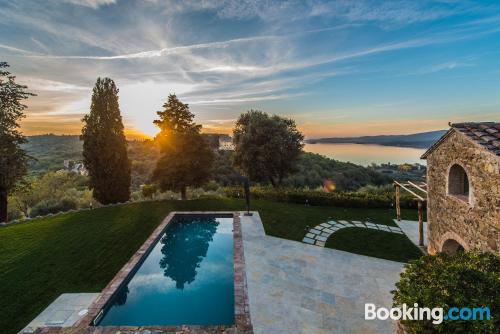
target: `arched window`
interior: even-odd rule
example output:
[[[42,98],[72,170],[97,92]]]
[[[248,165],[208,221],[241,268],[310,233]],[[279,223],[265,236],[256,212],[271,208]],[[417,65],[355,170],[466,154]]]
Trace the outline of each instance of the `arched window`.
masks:
[[[458,252],[462,252],[464,251],[464,247],[454,239],[447,239],[443,244],[442,248],[442,252],[451,255],[455,254]]]
[[[455,196],[465,201],[469,202],[469,182],[467,174],[465,170],[460,165],[456,164],[450,168],[448,182],[448,194]]]

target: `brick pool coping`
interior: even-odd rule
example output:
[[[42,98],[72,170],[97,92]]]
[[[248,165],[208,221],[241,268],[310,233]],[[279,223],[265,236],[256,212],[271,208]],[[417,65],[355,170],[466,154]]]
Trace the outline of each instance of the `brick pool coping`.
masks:
[[[88,309],[88,313],[73,326],[65,328],[51,327],[39,328],[36,333],[97,333],[101,334],[122,333],[180,333],[216,333],[253,334],[253,328],[251,322],[247,288],[240,213],[223,211],[175,211],[168,214],[161,223],[153,232],[139,249],[121,269],[104,289]],[[95,326],[93,322],[121,286],[138,267],[176,215],[228,215],[233,217],[233,261],[234,269],[235,325],[229,326],[192,326],[188,325],[180,326]]]

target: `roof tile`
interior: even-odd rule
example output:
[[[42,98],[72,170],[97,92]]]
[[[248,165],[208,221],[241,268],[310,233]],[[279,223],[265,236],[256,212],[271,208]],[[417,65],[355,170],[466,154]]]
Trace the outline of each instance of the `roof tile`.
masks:
[[[464,123],[458,123],[450,124],[450,127],[456,131],[463,134],[481,145],[482,148],[500,157],[500,122],[479,122],[475,123],[469,122]],[[449,131],[435,143],[422,155],[421,159],[426,159],[429,154],[453,131]]]
[[[500,131],[494,128],[487,128],[489,129],[485,129],[485,131],[491,134],[497,133]]]
[[[483,147],[488,150],[497,155],[500,156],[500,123],[496,122],[481,122],[479,123],[460,123],[450,124],[451,127],[457,130],[466,135],[477,142]]]

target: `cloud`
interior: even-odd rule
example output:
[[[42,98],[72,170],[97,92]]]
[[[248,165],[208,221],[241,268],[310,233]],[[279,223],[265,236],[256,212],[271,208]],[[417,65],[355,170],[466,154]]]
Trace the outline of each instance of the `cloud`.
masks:
[[[453,70],[458,68],[467,67],[472,67],[476,65],[473,63],[468,62],[452,61],[448,61],[450,62],[446,62],[429,66],[424,67],[419,70],[416,74],[429,74],[444,71]]]
[[[76,85],[63,82],[54,81],[31,77],[20,77],[19,79],[32,90],[41,91],[64,92],[84,91],[88,92],[92,89],[89,87]]]
[[[63,51],[67,48],[76,48],[80,49],[82,44],[88,48],[103,50],[111,52],[120,52],[133,46],[138,44],[140,40],[130,41],[124,38],[118,38],[119,34],[129,33],[126,29],[110,34],[106,25],[102,21],[96,20],[92,20],[92,25],[84,21],[75,23],[75,20],[80,20],[82,14],[77,11],[64,11],[59,7],[50,7],[51,3],[41,2],[10,2],[2,6],[0,13],[0,20],[4,26],[12,26],[16,29],[31,30],[31,35],[41,35],[49,39],[53,42],[53,46],[57,45],[59,50]],[[59,12],[59,16],[54,14]]]
[[[251,102],[262,101],[274,100],[289,99],[293,97],[303,96],[306,93],[298,93],[294,94],[286,94],[270,95],[251,97],[235,97],[221,98],[217,98],[206,100],[199,100],[187,101],[192,105],[218,104],[238,104]]]
[[[69,3],[82,6],[89,7],[96,9],[102,6],[106,6],[108,5],[115,4],[117,0],[63,0],[63,2]]]
[[[30,114],[29,117],[24,118],[21,122],[22,131],[26,135],[35,135],[51,133],[58,134],[80,134],[82,125],[81,120],[84,114],[69,114],[47,115]]]
[[[228,119],[213,119],[207,120],[204,122],[216,124],[219,125],[230,123],[232,123],[236,122],[236,118],[232,118]]]
[[[436,20],[445,17],[456,15],[471,9],[457,3],[453,4],[435,3],[432,4],[427,1],[380,1],[376,2],[372,1],[354,1],[342,0],[313,4],[311,12],[311,16],[325,16],[336,17],[355,22],[370,21],[382,22],[386,24],[390,22],[407,25],[418,22]]]
[[[322,17],[335,18],[350,22],[378,22],[384,24],[394,23],[406,25],[426,21],[431,21],[468,12],[474,12],[475,6],[465,3],[452,2],[448,3],[442,2],[399,0],[394,1],[348,0],[322,1],[303,1],[297,0],[285,1],[254,0],[250,1],[228,0],[197,1],[193,0],[174,0],[165,2],[165,7],[178,12],[184,12],[206,10],[215,11],[220,18],[225,19],[251,20],[258,19],[265,21],[279,21],[286,22],[304,20],[308,17]]]
[[[0,48],[3,49],[14,52],[30,55],[36,55],[36,53],[31,51],[22,49],[15,47],[3,44],[0,44]]]
[[[71,59],[107,60],[134,59],[158,57],[175,54],[180,54],[194,50],[219,48],[222,49],[227,47],[233,44],[240,43],[260,42],[260,41],[280,38],[277,36],[255,36],[253,37],[233,39],[224,41],[219,41],[189,45],[184,46],[168,47],[156,50],[151,50],[125,54],[110,56],[89,56],[77,55],[73,56],[45,55],[33,55],[34,58]]]

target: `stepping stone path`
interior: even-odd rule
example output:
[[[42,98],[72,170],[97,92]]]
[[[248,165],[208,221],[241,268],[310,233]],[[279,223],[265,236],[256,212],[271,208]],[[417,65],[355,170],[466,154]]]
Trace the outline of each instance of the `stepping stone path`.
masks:
[[[404,234],[403,230],[398,226],[390,226],[381,224],[377,224],[369,222],[353,221],[347,221],[343,220],[335,221],[332,220],[325,223],[320,224],[314,227],[309,229],[302,241],[307,244],[315,245],[320,247],[324,247],[327,239],[335,232],[343,228],[352,227],[365,228],[383,231],[391,233]]]

